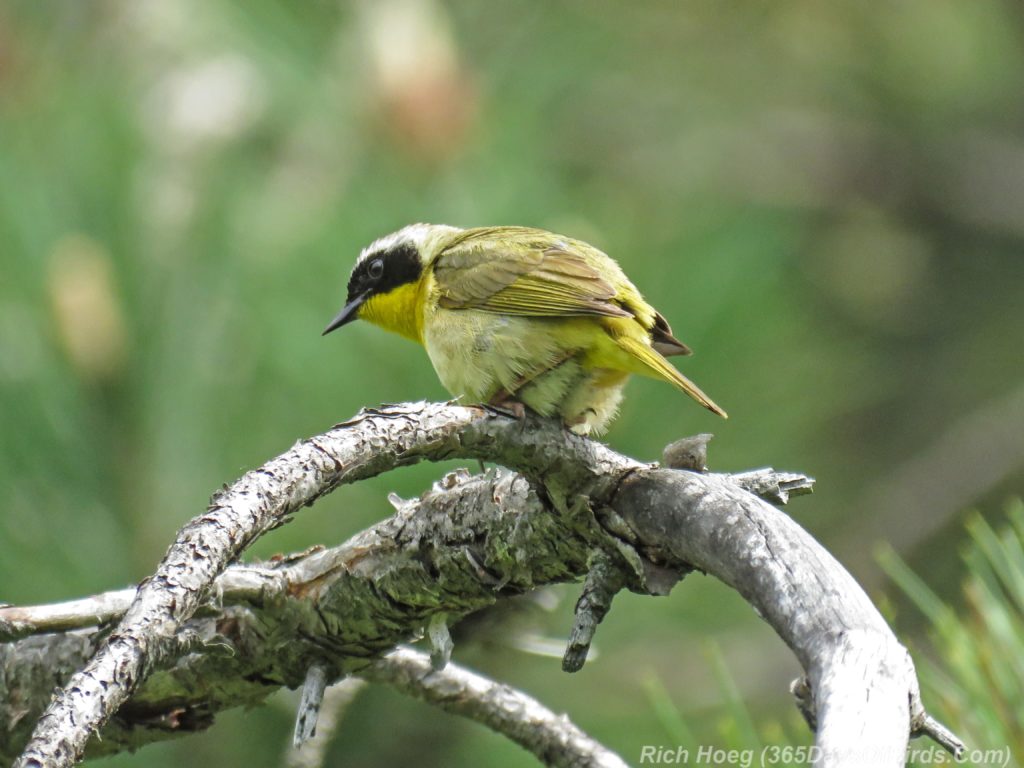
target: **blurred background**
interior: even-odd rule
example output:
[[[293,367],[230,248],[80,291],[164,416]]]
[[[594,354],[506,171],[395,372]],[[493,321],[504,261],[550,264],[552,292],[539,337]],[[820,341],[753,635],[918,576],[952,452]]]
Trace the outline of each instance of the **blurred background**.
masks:
[[[992,668],[1020,638],[1020,594],[978,576],[979,540],[1000,535],[1015,571],[1014,499],[1024,488],[1024,12],[1015,0],[744,4],[656,2],[461,3],[420,0],[285,3],[128,0],[68,3],[9,0],[0,6],[0,603],[56,601],[135,583],[152,571],[179,526],[203,509],[211,491],[310,435],[378,402],[447,398],[421,348],[363,323],[323,339],[319,332],[342,304],[349,270],[362,245],[409,222],[534,225],[584,239],[611,253],[695,353],[681,367],[730,412],[724,423],[661,383],[635,380],[607,443],[641,460],[655,460],[666,443],[686,434],[713,431],[710,466],[723,472],[769,465],[813,474],[818,490],[787,509],[849,567],[882,606],[922,663],[934,661],[925,701],[983,746],[1000,747],[999,713],[1019,711],[1022,667]],[[465,643],[455,659],[528,691],[634,763],[642,745],[810,743],[786,690],[799,668],[789,652],[737,595],[697,574],[663,600],[621,595],[598,635],[599,658],[574,677],[561,673],[557,661],[490,644]],[[330,760],[350,765],[528,766],[534,761],[501,738],[385,690],[369,689],[352,705],[337,733]],[[260,710],[228,712],[205,734],[108,760],[107,765],[279,766],[292,729],[295,695],[282,693]],[[424,465],[341,490],[258,543],[253,558],[335,543],[389,513],[386,492],[415,496],[447,467]],[[974,577],[1006,598],[998,644],[951,660],[939,619],[972,621],[958,643],[983,642],[990,624],[969,584]],[[564,637],[576,591],[566,588],[559,609],[538,618],[537,632]]]

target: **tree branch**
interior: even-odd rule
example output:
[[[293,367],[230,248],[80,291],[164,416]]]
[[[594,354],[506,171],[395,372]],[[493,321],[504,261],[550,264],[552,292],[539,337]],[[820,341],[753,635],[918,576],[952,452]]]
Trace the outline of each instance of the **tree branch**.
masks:
[[[429,656],[407,649],[399,649],[389,654],[362,673],[363,678],[377,682],[386,682],[401,691],[455,714],[466,716],[506,736],[535,755],[543,764],[563,768],[626,768],[626,763],[612,752],[593,740],[563,716],[557,715],[534,699],[510,687],[485,678],[452,664],[439,673],[432,665]]]
[[[297,747],[293,744],[286,754],[285,761],[286,768],[322,768],[328,748],[343,715],[353,700],[367,684],[362,678],[350,677],[339,681],[326,690],[320,709],[318,723],[312,736]]]
[[[877,765],[902,765],[908,736],[923,720],[912,662],[860,588],[820,546],[789,519],[723,476],[649,468],[541,419],[519,421],[482,409],[452,405],[412,404],[365,412],[327,433],[301,443],[215,496],[208,512],[185,526],[155,575],[142,584],[132,604],[109,639],[50,705],[17,765],[70,765],[82,754],[89,737],[123,704],[149,672],[195,686],[195,666],[229,668],[235,665],[199,652],[175,661],[183,629],[191,632],[190,651],[239,634],[236,646],[253,636],[271,641],[276,661],[261,660],[271,684],[298,685],[318,655],[335,675],[356,668],[422,629],[437,612],[459,617],[503,595],[585,575],[588,554],[598,548],[618,557],[635,575],[634,588],[650,588],[660,572],[700,568],[739,590],[794,650],[807,673],[822,765],[858,765],[869,747]],[[305,592],[286,587],[301,573],[264,575],[256,591],[277,599],[275,611],[226,609],[210,633],[210,620],[190,619],[210,593],[216,575],[261,534],[334,487],[425,458],[441,459],[459,456],[499,462],[522,472],[529,482],[505,472],[436,489],[415,508],[427,518],[441,510],[439,529],[405,528],[406,509],[357,538],[356,548],[380,546],[382,529],[405,550],[376,551],[381,559],[396,558],[404,565],[403,576],[367,582],[360,571],[374,572],[380,561],[347,549],[348,560],[332,561],[338,550],[310,554],[292,565],[315,571],[333,563],[327,586],[314,578]],[[50,636],[67,658],[87,656],[96,636]],[[119,719],[144,712],[149,682],[118,715]],[[442,548],[430,549],[433,573],[423,574],[423,537]],[[201,718],[227,703],[215,699],[187,712]],[[443,539],[453,526],[478,532],[457,542]],[[249,676],[242,697],[266,695]],[[14,645],[21,654],[47,638],[30,638]],[[525,541],[541,544],[540,552],[518,546]]]
[[[90,745],[90,755],[112,753],[210,726],[215,713],[232,706],[256,704],[281,686],[302,686],[311,665],[323,665],[328,680],[364,669],[371,660],[424,633],[433,616],[444,613],[454,621],[499,599],[549,584],[579,579],[585,571],[588,543],[542,501],[523,477],[505,470],[493,470],[482,477],[453,472],[420,499],[402,503],[397,513],[334,549],[319,549],[261,566],[237,565],[228,568],[183,632],[195,639],[187,654],[153,672]],[[0,646],[0,726],[0,765],[14,758],[27,738],[32,724],[50,701],[52,690],[86,662],[105,632],[94,630],[32,636]],[[0,612],[31,616],[36,609],[8,607]],[[88,626],[92,616],[86,611],[77,625]]]

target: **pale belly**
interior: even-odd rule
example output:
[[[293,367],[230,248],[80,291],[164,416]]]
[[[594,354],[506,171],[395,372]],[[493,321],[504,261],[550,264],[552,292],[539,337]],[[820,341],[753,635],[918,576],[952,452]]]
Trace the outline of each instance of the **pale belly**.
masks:
[[[555,318],[545,319],[515,317],[469,310],[447,310],[438,308],[425,325],[424,344],[442,384],[455,396],[470,402],[487,402],[509,395],[543,416],[560,416],[573,431],[584,434],[602,431],[616,413],[628,374],[617,370],[589,367],[584,364],[590,335],[579,321]]]

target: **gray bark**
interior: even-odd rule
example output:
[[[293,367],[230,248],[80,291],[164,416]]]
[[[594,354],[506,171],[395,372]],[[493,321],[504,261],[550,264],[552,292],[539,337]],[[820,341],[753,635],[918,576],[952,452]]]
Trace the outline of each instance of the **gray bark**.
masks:
[[[581,577],[585,570],[588,545],[575,529],[550,511],[523,477],[505,470],[493,470],[483,477],[452,473],[419,500],[401,503],[397,513],[336,548],[315,550],[274,563],[232,566],[218,579],[210,597],[179,633],[177,654],[173,661],[152,672],[88,747],[88,756],[114,753],[209,727],[216,713],[229,707],[256,704],[282,687],[301,687],[311,666],[323,666],[327,680],[366,671],[369,665],[399,644],[423,635],[433,616],[445,613],[453,621],[508,596]],[[0,763],[10,763],[22,748],[35,721],[49,703],[54,688],[87,662],[104,635],[101,629],[82,629],[94,622],[89,601],[75,601],[82,609],[75,631],[32,635],[0,646],[0,738]],[[0,618],[17,613],[23,635],[36,608],[0,608]],[[125,590],[95,597],[95,606],[127,605]]]
[[[335,676],[361,667],[419,631],[438,613],[456,619],[507,594],[517,594],[542,584],[582,578],[594,550],[618,559],[634,588],[660,592],[666,571],[705,570],[740,592],[793,649],[804,668],[809,689],[803,707],[816,726],[821,766],[862,765],[866,749],[876,765],[902,765],[908,736],[916,731],[937,732],[921,706],[911,659],[858,585],[818,544],[787,517],[723,476],[650,468],[542,420],[519,421],[478,408],[417,403],[367,412],[323,435],[303,442],[215,496],[208,511],[184,528],[155,575],[142,584],[117,628],[46,709],[17,765],[70,765],[80,757],[90,738],[120,708],[104,735],[124,720],[153,718],[173,730],[200,724],[219,708],[262,697],[268,686],[300,685],[310,664],[321,663]],[[259,535],[335,487],[418,460],[473,457],[501,463],[523,473],[449,482],[338,550],[314,553],[259,577],[245,607],[224,607],[216,619],[193,618],[223,568]],[[98,639],[94,632],[28,638],[5,647],[1,669],[29,701],[37,678],[49,676],[49,686],[64,680],[51,662],[64,659],[60,672],[80,666]],[[177,685],[196,690],[195,702],[172,714],[160,710],[161,695]],[[206,675],[239,681],[228,696],[223,689],[202,690]],[[783,479],[774,485],[780,500],[802,484]],[[227,639],[238,655],[219,655],[209,650]],[[22,707],[13,725],[34,719],[34,709]],[[219,582],[222,597],[231,593],[231,570]],[[240,674],[248,663],[263,669],[262,675]],[[47,673],[31,665],[32,657],[46,658]],[[8,616],[8,632],[24,631]]]
[[[462,669],[448,670],[449,675],[437,674],[428,657],[405,649],[399,649],[370,667],[364,674],[367,679],[387,683],[400,690],[452,713],[467,716],[505,735],[531,752],[544,764],[564,768],[627,768],[621,758],[594,741],[565,718],[556,714],[528,696],[507,686]]]
[[[363,679],[351,677],[340,681],[326,690],[318,715],[318,721],[314,733],[300,745],[294,745],[285,753],[284,768],[320,768],[324,765],[327,752],[339,724],[347,709],[366,685]]]

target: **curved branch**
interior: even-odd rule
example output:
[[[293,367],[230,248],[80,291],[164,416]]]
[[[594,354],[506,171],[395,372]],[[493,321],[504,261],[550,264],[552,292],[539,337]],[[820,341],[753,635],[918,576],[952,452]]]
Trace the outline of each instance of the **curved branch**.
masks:
[[[207,727],[215,713],[230,706],[255,704],[280,687],[301,685],[311,664],[325,664],[329,679],[362,669],[372,659],[419,635],[432,616],[443,613],[456,620],[470,612],[493,604],[499,597],[529,591],[541,585],[577,579],[586,567],[587,543],[538,498],[524,478],[507,471],[493,471],[477,478],[453,473],[420,500],[402,503],[400,511],[336,548],[315,550],[261,566],[235,564],[220,577],[200,612],[177,637],[199,638],[188,647],[189,654],[154,672],[90,745],[90,754],[106,754]],[[103,632],[36,635],[0,647],[0,765],[14,758],[29,735],[26,730],[50,701],[52,690],[88,661]],[[74,623],[81,628],[95,622],[88,607],[126,601],[123,590],[76,603],[87,609]],[[23,633],[37,608],[0,607],[0,617],[16,614]]]
[[[103,647],[52,702],[42,717],[17,766],[71,766],[82,756],[88,740],[126,700],[149,670],[162,663],[175,648],[175,634],[192,615],[219,573],[261,535],[338,485],[369,477],[430,455],[454,452],[461,432],[487,415],[480,409],[422,404],[380,412],[367,412],[321,436],[297,443],[291,450],[246,475],[229,488],[213,496],[208,511],[184,526],[153,576],[142,583],[131,606]]]
[[[107,642],[48,708],[18,765],[69,765],[79,757],[89,736],[124,702],[146,673],[181,649],[179,631],[208,593],[216,575],[256,537],[338,485],[423,459],[462,457],[496,461],[523,472],[540,490],[562,529],[576,535],[576,556],[584,546],[623,552],[629,546],[612,535],[626,538],[646,556],[642,563],[634,553],[641,583],[646,562],[681,570],[696,566],[721,578],[748,598],[797,654],[808,675],[822,765],[859,765],[868,747],[875,765],[902,765],[908,736],[924,716],[910,659],[861,589],[815,541],[785,516],[721,476],[649,468],[540,419],[519,421],[478,408],[418,403],[367,412],[321,436],[299,443],[289,452],[250,473],[214,499],[209,511],[185,527],[154,576],[142,584],[131,607]],[[460,615],[478,604],[457,593],[430,593],[419,619],[442,612]],[[471,554],[459,559],[479,584],[505,585]],[[358,644],[357,653],[379,654],[392,636]],[[560,573],[562,578],[577,578],[585,568],[585,559]],[[288,684],[302,679],[302,670],[291,669]],[[606,527],[596,526],[590,509],[597,509]],[[528,561],[532,553],[515,553]]]
[[[420,634],[441,616],[452,622],[505,596],[527,592],[543,585],[589,578],[594,531],[551,509],[522,476],[498,469],[473,477],[454,471],[418,500],[397,503],[398,512],[336,548],[315,550],[262,565],[232,565],[220,576],[206,601],[185,629],[194,639],[189,655],[150,676],[89,746],[89,755],[116,752],[209,726],[218,710],[257,703],[280,686],[299,686],[311,667],[329,664],[331,677],[361,669],[369,659]],[[85,664],[102,632],[81,632],[119,617],[131,603],[136,590],[121,590],[53,606],[11,606],[0,608],[0,625],[24,640],[0,645],[0,765],[14,760],[28,738],[31,726],[49,702],[52,690]],[[54,633],[54,616],[75,632]],[[45,637],[24,636],[49,631]]]
[[[535,755],[543,764],[560,768],[627,768],[621,758],[592,739],[565,717],[556,714],[528,695],[454,665],[449,665],[441,672],[433,668],[429,656],[409,649],[397,649],[360,674],[366,679],[386,683],[405,693],[437,706],[446,711],[468,717],[511,739]]]
[[[289,765],[298,768],[319,768],[327,745],[324,736],[329,739],[339,710],[344,708],[365,681],[387,684],[400,692],[481,724],[506,737],[532,753],[545,765],[557,768],[627,768],[624,761],[585,733],[563,715],[557,715],[532,697],[518,690],[491,680],[453,663],[448,663],[441,671],[435,668],[429,655],[409,648],[398,648],[360,672],[360,677],[343,679],[326,692],[321,720],[311,741],[289,753]]]
[[[789,517],[721,478],[668,470],[649,470],[632,473],[622,484],[613,504],[616,513],[669,563],[687,563],[718,578],[738,591],[793,650],[806,673],[811,695],[806,707],[816,729],[822,764],[831,766],[904,765],[909,733],[919,730],[911,709],[921,701],[912,659],[858,584],[827,551]]]

